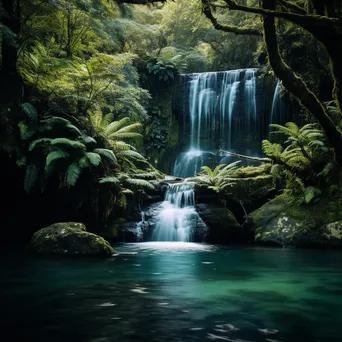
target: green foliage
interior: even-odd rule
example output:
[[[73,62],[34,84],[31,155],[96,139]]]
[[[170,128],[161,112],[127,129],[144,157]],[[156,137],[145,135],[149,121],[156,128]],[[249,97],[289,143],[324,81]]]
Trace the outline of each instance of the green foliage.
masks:
[[[241,162],[239,161],[226,165],[222,164],[217,166],[213,169],[207,166],[202,166],[202,173],[188,180],[193,181],[199,186],[204,187],[211,189],[220,194],[225,192],[228,188],[232,186],[234,183],[231,176],[237,168],[237,165]]]
[[[303,202],[308,204],[321,195],[324,187],[329,178],[334,171],[334,163],[330,161],[331,157],[329,146],[327,144],[326,138],[322,130],[317,127],[317,124],[307,124],[300,128],[294,122],[289,122],[284,126],[274,124],[270,125],[277,130],[271,133],[285,135],[287,138],[283,146],[279,144],[273,144],[266,140],[263,141],[262,146],[264,153],[274,161],[271,171],[272,176],[277,180],[281,180],[284,175],[285,178],[286,191],[302,196]]]

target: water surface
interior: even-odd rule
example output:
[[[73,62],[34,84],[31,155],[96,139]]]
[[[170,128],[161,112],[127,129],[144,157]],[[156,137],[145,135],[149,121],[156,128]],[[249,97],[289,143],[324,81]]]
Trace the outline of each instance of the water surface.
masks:
[[[71,341],[75,342],[136,341],[220,341],[243,342],[258,341],[277,342],[333,342],[341,341],[340,329],[342,308],[342,253],[335,251],[313,251],[289,249],[240,248],[220,248],[208,245],[181,243],[144,243],[123,245],[118,247],[122,254],[112,259],[105,260],[81,259],[38,259],[19,255],[1,258],[2,276],[0,297],[2,305],[1,323],[2,337],[7,336],[6,341]]]

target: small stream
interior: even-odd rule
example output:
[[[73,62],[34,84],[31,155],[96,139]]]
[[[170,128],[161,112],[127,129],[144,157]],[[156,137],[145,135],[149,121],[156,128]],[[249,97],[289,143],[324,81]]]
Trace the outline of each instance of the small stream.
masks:
[[[340,328],[342,309],[342,253],[338,251],[319,251],[246,247],[236,248],[221,248],[210,245],[181,242],[151,242],[116,246],[121,254],[114,258],[105,260],[85,259],[40,259],[14,253],[0,258],[2,273],[0,298],[2,303],[1,330],[4,341],[95,342],[164,341],[170,342],[193,341],[268,342],[341,342]]]

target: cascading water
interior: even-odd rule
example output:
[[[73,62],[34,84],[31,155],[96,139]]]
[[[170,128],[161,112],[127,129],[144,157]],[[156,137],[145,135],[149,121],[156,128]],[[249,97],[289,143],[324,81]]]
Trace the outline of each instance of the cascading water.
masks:
[[[270,118],[270,124],[275,124],[275,123],[279,124],[284,125],[286,121],[284,104],[281,95],[281,83],[278,79],[275,89],[273,97],[271,113]]]
[[[236,131],[241,132],[240,140],[244,140],[243,135],[252,132],[258,136],[257,107],[256,98],[257,76],[257,69],[243,69],[215,73],[217,72],[212,72],[197,74],[184,75],[185,81],[189,83],[188,110],[190,121],[190,143],[186,152],[181,153],[174,164],[173,175],[181,177],[187,177],[195,175],[203,165],[208,163],[208,160],[212,160],[215,165],[219,159],[219,149],[226,149],[233,150],[237,142]]]
[[[192,229],[196,224],[198,217],[195,207],[194,183],[186,182],[181,183],[170,184],[166,192],[164,201],[157,216],[157,224],[152,236],[152,241],[178,241],[187,242],[191,241],[191,233]]]

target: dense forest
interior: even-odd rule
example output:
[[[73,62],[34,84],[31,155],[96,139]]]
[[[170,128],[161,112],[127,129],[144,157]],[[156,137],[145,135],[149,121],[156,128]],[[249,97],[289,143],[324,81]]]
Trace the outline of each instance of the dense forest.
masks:
[[[258,68],[258,78],[275,77],[280,80],[282,94],[293,104],[293,121],[285,125],[273,124],[274,132],[287,138],[263,140],[262,146],[265,157],[257,158],[241,155],[242,160],[250,159],[261,166],[238,168],[238,163],[219,166],[208,165],[193,179],[198,189],[212,191],[223,205],[229,209],[229,202],[242,202],[237,214],[247,220],[251,211],[263,204],[244,206],[245,195],[236,195],[233,179],[239,174],[272,176],[272,195],[267,192],[267,200],[279,194],[294,196],[297,205],[310,205],[336,197],[333,219],[338,222],[340,205],[342,152],[341,113],[342,100],[341,79],[341,7],[340,1],[274,1],[222,1],[192,0],[165,1],[47,0],[43,1],[5,0],[1,8],[2,37],[1,52],[1,186],[4,196],[3,219],[10,235],[16,235],[18,226],[21,234],[29,236],[44,225],[64,221],[84,222],[94,233],[103,230],[107,223],[129,215],[156,191],[156,185],[165,179],[168,151],[181,137],[175,133],[172,109],[172,95],[179,85],[179,76],[186,74],[247,68]]]
[[[0,177],[1,205],[0,261],[1,265],[0,300],[4,308],[0,321],[2,335],[6,341],[93,342],[181,342],[227,341],[237,342],[340,342],[342,305],[342,0],[0,0]]]

